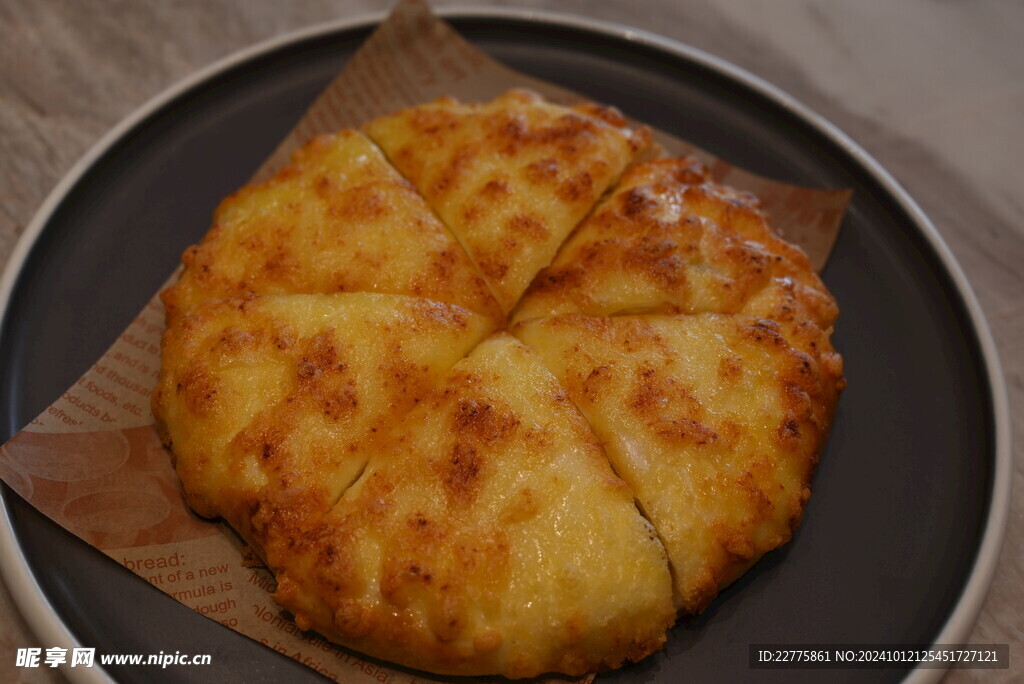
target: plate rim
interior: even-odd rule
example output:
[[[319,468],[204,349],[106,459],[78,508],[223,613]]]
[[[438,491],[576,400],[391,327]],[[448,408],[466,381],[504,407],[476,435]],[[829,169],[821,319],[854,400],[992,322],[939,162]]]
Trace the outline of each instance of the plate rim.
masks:
[[[983,310],[967,278],[948,245],[925,213],[893,176],[861,146],[831,122],[777,86],[735,64],[680,41],[648,31],[593,18],[545,10],[487,7],[454,7],[434,11],[443,19],[481,19],[518,21],[574,29],[658,49],[697,64],[737,82],[776,103],[817,130],[856,161],[890,194],[930,245],[961,296],[980,350],[993,408],[994,452],[991,498],[983,534],[966,581],[955,604],[932,643],[966,643],[981,612],[996,569],[1006,531],[1011,497],[1012,465],[1008,395],[996,345]],[[28,256],[64,198],[101,157],[137,125],[171,101],[228,70],[280,48],[335,33],[378,26],[389,13],[374,12],[321,22],[277,35],[222,57],[164,89],[123,118],[87,150],[49,193],[19,237],[0,276],[0,336],[5,335],[11,295]],[[34,634],[51,646],[82,647],[50,602],[28,564],[11,521],[4,492],[0,488],[0,572],[14,604]],[[115,682],[99,664],[94,667],[62,671],[70,680],[90,684]],[[938,681],[947,669],[917,667],[908,673],[906,684],[924,684]]]

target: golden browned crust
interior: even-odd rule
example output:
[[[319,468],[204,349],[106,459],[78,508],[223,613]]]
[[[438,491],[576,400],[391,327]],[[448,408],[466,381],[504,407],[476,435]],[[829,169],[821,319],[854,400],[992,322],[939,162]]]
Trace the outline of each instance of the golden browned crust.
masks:
[[[341,292],[372,292],[409,295],[452,303],[485,315],[500,316],[497,304],[455,239],[438,220],[416,192],[386,161],[380,151],[363,135],[353,130],[318,137],[294,153],[291,164],[266,182],[245,187],[224,200],[215,213],[214,225],[201,243],[186,250],[182,259],[185,269],[180,281],[161,295],[171,318],[209,297],[241,297],[251,294],[307,294]]]
[[[380,657],[447,675],[498,672],[514,677],[534,676],[552,670],[576,675],[639,658],[659,648],[674,617],[670,578],[661,544],[634,506],[630,489],[613,474],[595,437],[536,353],[507,335],[496,335],[455,366],[444,383],[379,443],[364,475],[318,523],[295,542],[267,548],[267,558],[280,583],[276,599],[293,612],[300,626],[312,627],[342,643]]]
[[[172,450],[190,505],[203,516],[224,516],[250,543],[279,580],[275,598],[304,627],[371,655],[443,674],[583,674],[637,660],[660,648],[678,610],[697,613],[764,553],[786,542],[799,522],[843,381],[841,360],[828,339],[839,309],[801,251],[773,234],[754,197],[711,183],[705,170],[690,158],[635,163],[649,136],[626,128],[620,113],[600,106],[558,107],[515,90],[483,106],[441,100],[374,121],[366,129],[410,183],[393,170],[368,139],[352,131],[316,139],[270,182],[243,189],[223,203],[206,240],[186,252],[183,278],[163,295],[169,310],[161,376],[151,404],[163,439]],[[512,312],[512,336],[499,332],[505,312]]]
[[[404,110],[370,123],[365,129],[402,174],[411,181],[458,238],[487,279],[505,311],[511,310],[538,270],[549,263],[561,243],[640,150],[651,143],[646,130],[632,131],[616,110],[589,105],[570,108],[545,103],[538,95],[524,91],[511,91],[486,104],[463,104],[449,98]]]
[[[192,507],[203,516],[223,515],[258,548],[262,548],[286,518],[305,519],[312,512],[325,512],[364,468],[373,438],[427,394],[452,366],[493,328],[489,320],[453,305],[396,295],[349,293],[334,295],[292,295],[206,301],[176,319],[164,335],[162,373],[151,403],[162,435],[176,456],[176,467]]]
[[[743,313],[775,320],[810,320],[827,331],[839,313],[835,303],[801,251],[773,234],[754,197],[713,183],[704,167],[691,158],[658,160],[634,166],[624,176],[611,196],[599,205],[561,249],[556,259],[536,277],[514,315],[516,321],[565,313],[604,315],[634,312],[669,313]]]
[[[764,553],[788,541],[809,496],[810,479],[836,404],[841,371],[834,353],[807,353],[792,346],[777,323],[737,314],[659,315],[592,318],[572,314],[520,323],[514,329],[516,335],[541,352],[549,369],[560,379],[605,446],[615,471],[631,486],[639,504],[661,536],[673,565],[677,605],[687,612],[701,612],[720,589],[733,581]],[[819,347],[827,342],[819,331]]]

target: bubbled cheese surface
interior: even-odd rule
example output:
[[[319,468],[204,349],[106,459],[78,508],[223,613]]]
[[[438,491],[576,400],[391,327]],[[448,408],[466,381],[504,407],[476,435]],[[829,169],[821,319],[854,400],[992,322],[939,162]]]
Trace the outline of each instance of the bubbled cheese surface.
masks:
[[[271,181],[244,188],[224,201],[205,240],[186,251],[181,280],[162,295],[168,310],[161,375],[152,408],[192,507],[206,517],[224,517],[251,544],[278,580],[275,598],[299,623],[347,647],[406,666],[443,674],[530,677],[550,672],[579,675],[639,660],[660,648],[679,611],[697,613],[762,555],[788,540],[801,517],[842,382],[842,362],[828,340],[839,309],[801,251],[774,235],[753,197],[711,183],[704,169],[688,158],[638,162],[650,139],[606,107],[558,107],[517,90],[482,105],[444,99],[408,110],[311,142]]]
[[[373,122],[365,129],[402,174],[410,179],[452,231],[491,284],[504,311],[511,310],[537,272],[551,262],[559,246],[607,188],[617,179],[639,148],[649,142],[645,131],[626,131],[623,119],[616,112],[591,106],[569,109],[546,103],[532,93],[512,91],[488,103],[467,105],[448,99],[404,110]]]

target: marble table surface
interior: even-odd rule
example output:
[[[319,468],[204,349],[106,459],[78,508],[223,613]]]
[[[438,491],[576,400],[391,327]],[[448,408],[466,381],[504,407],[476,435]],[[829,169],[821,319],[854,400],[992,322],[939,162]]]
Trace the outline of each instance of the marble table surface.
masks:
[[[1009,393],[1012,420],[1015,493],[1006,539],[989,594],[970,641],[1011,644],[1011,670],[957,670],[947,675],[946,682],[1024,680],[1024,496],[1024,286],[1024,137],[1020,126],[1024,109],[1024,3],[1007,0],[948,1],[932,0],[776,0],[767,3],[756,0],[538,0],[522,3],[478,2],[478,6],[515,6],[569,13],[647,29],[715,54],[777,85],[837,125],[876,157],[922,206],[962,266],[987,317],[999,351]],[[149,98],[219,58],[273,36],[319,22],[379,11],[390,6],[366,0],[194,0],[170,3],[160,0],[0,0],[0,261],[5,261],[43,199],[76,161],[104,133]],[[14,668],[15,649],[38,644],[0,583],[0,681],[58,681],[53,671]],[[434,7],[468,6],[437,0]]]

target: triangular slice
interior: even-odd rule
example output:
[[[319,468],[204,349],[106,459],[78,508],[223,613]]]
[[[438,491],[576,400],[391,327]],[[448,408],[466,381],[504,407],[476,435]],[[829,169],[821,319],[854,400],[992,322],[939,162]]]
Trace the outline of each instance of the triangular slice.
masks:
[[[593,318],[569,315],[520,323],[515,334],[539,351],[603,442],[616,472],[632,487],[640,506],[661,536],[672,562],[677,606],[692,613],[702,611],[721,588],[732,582],[763,554],[789,540],[810,494],[810,479],[829,426],[841,379],[840,361],[835,354],[810,355],[792,348],[775,325],[761,319],[734,315],[703,315]]]
[[[810,321],[825,331],[832,326],[839,310],[802,251],[773,234],[764,214],[758,209],[756,198],[712,182],[708,171],[693,158],[663,159],[636,165],[626,173],[611,195],[588,217],[559,253],[555,261],[536,277],[515,315],[516,321],[571,312],[596,316],[631,312],[690,313],[742,313],[782,321]]]
[[[401,173],[410,179],[466,248],[487,279],[506,312],[513,307],[536,273],[551,261],[562,242],[649,139],[646,130],[630,131],[617,111],[590,105],[568,108],[544,102],[538,95],[524,91],[511,91],[486,104],[462,104],[448,97],[373,121],[365,129]]]
[[[287,525],[327,510],[366,465],[369,439],[411,409],[492,328],[486,319],[456,306],[396,295],[340,294],[209,300],[178,319],[164,335],[162,373],[153,398],[153,412],[164,441],[172,448],[189,503],[200,515],[223,516],[260,548],[268,535],[285,534]]]
[[[495,300],[460,246],[415,191],[386,161],[378,148],[361,134],[351,130],[316,138],[294,154],[290,165],[267,182],[245,187],[222,202],[215,215],[213,227],[201,243],[188,249],[182,258],[186,268],[178,283],[163,294],[170,320],[204,299],[263,294],[302,294],[344,292],[371,292],[417,296],[455,304],[486,315],[499,314]]]
[[[636,508],[629,488],[612,473],[597,439],[535,352],[504,333],[493,336],[456,365],[442,387],[409,413],[369,462],[367,470],[326,517],[304,531],[297,545],[284,541],[267,549],[267,561],[279,581],[275,599],[292,612],[301,628],[312,627],[340,643],[390,661],[443,674],[500,674],[519,678],[551,671],[578,674],[635,660],[659,648],[674,617],[669,570],[660,541]]]

